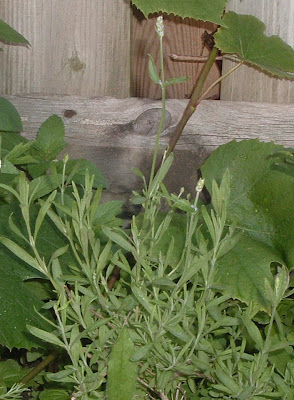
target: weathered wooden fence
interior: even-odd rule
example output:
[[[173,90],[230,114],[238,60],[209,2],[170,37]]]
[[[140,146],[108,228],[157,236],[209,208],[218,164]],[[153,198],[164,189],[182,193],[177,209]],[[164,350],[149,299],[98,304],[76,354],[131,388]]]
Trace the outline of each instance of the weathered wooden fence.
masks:
[[[6,47],[4,54],[0,58],[0,69],[5,79],[0,79],[0,93],[12,94],[39,93],[54,95],[77,95],[89,97],[99,96],[130,97],[130,67],[131,59],[130,46],[131,24],[131,12],[129,4],[122,0],[0,0],[0,17],[19,31],[28,39],[31,44],[31,48]]]
[[[0,70],[5,78],[0,80],[0,93],[11,94],[25,94],[40,93],[48,95],[76,95],[89,97],[110,96],[120,98],[132,96],[158,98],[157,86],[148,78],[148,53],[152,54],[157,62],[159,46],[155,31],[155,18],[146,21],[139,12],[131,8],[129,2],[124,0],[0,0],[0,17],[19,31],[29,40],[31,48],[24,48],[7,46],[0,58]],[[177,18],[171,16],[166,19],[165,50],[165,63],[167,77],[186,76],[190,78],[188,83],[171,87],[168,92],[168,97],[189,98],[195,80],[201,68],[199,64],[192,62],[171,60],[171,54],[194,56],[207,54],[207,49],[203,48],[201,37],[205,30],[212,31],[215,26],[187,19],[183,23]],[[221,74],[216,65],[209,78],[208,85]],[[219,87],[209,95],[219,97]]]
[[[108,98],[92,99],[68,96],[63,97],[41,96],[9,96],[8,98],[18,109],[22,117],[25,137],[34,138],[41,123],[53,113],[59,115],[64,120],[69,146],[67,150],[71,156],[76,158],[83,157],[91,160],[99,166],[109,182],[108,197],[113,198],[122,198],[127,202],[132,190],[141,186],[141,180],[131,171],[132,167],[137,167],[147,174],[150,167],[157,128],[160,115],[160,102],[152,100],[135,98],[121,99]],[[281,105],[266,103],[233,102],[221,101],[212,101],[204,100],[187,125],[176,149],[175,160],[167,180],[167,184],[170,190],[178,192],[183,185],[190,192],[194,191],[197,178],[198,169],[210,153],[220,145],[235,139],[239,140],[257,138],[266,141],[272,141],[294,148],[294,104]],[[167,114],[164,131],[160,143],[162,148],[166,147],[174,129],[188,101],[170,98],[167,102]]]

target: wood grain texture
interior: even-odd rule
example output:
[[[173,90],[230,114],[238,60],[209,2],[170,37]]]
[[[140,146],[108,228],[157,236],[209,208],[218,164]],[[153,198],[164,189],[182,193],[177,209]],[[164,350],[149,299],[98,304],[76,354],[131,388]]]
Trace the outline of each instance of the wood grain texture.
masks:
[[[188,61],[176,61],[171,59],[172,54],[191,56],[199,56],[208,54],[208,49],[203,46],[203,40],[202,36],[205,30],[211,32],[215,30],[215,25],[209,23],[205,23],[187,18],[183,19],[173,16],[165,16],[164,21],[165,30],[164,41],[164,60],[166,79],[182,76],[188,76],[190,80],[186,83],[170,86],[167,90],[167,97],[172,98],[189,98],[196,80],[204,64]],[[155,30],[156,16],[146,20],[139,11],[134,9],[133,28],[133,67],[132,76],[133,80],[132,91],[133,96],[154,99],[159,99],[161,95],[160,87],[152,82],[149,77],[148,70],[148,54],[152,55],[159,68],[159,41]],[[215,63],[210,74],[206,86],[207,87],[220,76],[220,71]],[[212,98],[219,98],[219,87],[217,86],[207,95]]]
[[[294,81],[276,79],[268,76],[252,68],[243,66],[223,81],[221,89],[221,100],[270,102],[277,103],[294,103]],[[231,0],[227,9],[242,14],[251,14],[257,17],[263,21],[267,27],[265,33],[268,35],[278,35],[291,46],[294,47],[294,0],[244,0]],[[223,61],[223,73],[227,72],[233,65],[231,61]]]
[[[105,195],[111,198],[122,198],[127,202],[133,189],[140,188],[141,180],[130,170],[134,167],[140,168],[147,176],[150,168],[161,102],[144,99],[130,98],[122,100],[107,98],[91,100],[79,97],[37,96],[24,97],[6,96],[19,110],[23,123],[24,130],[23,135],[28,138],[35,138],[40,125],[51,115],[55,113],[63,119],[66,131],[66,140],[69,144],[67,150],[72,158],[87,158],[99,166],[109,182],[109,188]],[[264,141],[271,141],[294,148],[294,104],[278,105],[280,104],[213,101],[203,101],[187,125],[175,151],[175,160],[167,180],[168,189],[178,192],[183,185],[189,193],[194,191],[197,178],[197,170],[212,151],[222,144],[235,139],[239,140],[257,138]],[[160,143],[162,151],[167,145],[174,128],[186,105],[186,100],[169,99],[167,103],[167,116],[164,131]]]
[[[0,58],[0,69],[5,79],[0,79],[0,93],[13,94],[35,93],[69,95],[126,97],[130,95],[130,50],[131,12],[129,4],[124,0],[0,0],[0,14],[2,19],[11,25],[28,39],[31,44],[31,48],[6,46]]]

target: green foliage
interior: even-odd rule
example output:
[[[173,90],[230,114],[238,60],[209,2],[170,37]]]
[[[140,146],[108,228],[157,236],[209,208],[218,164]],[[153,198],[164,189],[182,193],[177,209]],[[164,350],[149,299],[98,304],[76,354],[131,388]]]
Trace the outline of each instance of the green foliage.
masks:
[[[178,15],[183,18],[188,17],[213,22],[221,26],[214,35],[215,45],[223,54],[230,54],[235,56],[238,61],[258,68],[274,76],[281,78],[294,79],[294,51],[292,47],[287,44],[278,36],[273,36],[269,37],[264,34],[265,27],[264,23],[257,18],[251,15],[239,15],[233,12],[223,13],[223,12],[228,1],[222,0],[185,0],[180,2],[176,0],[156,1],[158,0],[133,0],[133,2],[144,14],[146,18],[151,13],[159,12]],[[155,72],[150,76],[154,82],[159,83]],[[151,57],[148,62],[154,72],[154,64]]]
[[[259,307],[266,309],[267,305],[264,280],[265,278],[272,283],[271,272],[270,268],[272,264],[285,264],[289,269],[293,269],[293,236],[294,232],[293,205],[294,190],[291,177],[282,174],[274,168],[272,154],[284,148],[272,143],[262,143],[256,140],[238,142],[234,141],[222,146],[213,153],[202,167],[202,171],[208,190],[212,191],[212,180],[220,181],[225,170],[229,168],[231,175],[231,197],[228,206],[228,217],[227,224],[233,226],[243,232],[242,237],[231,251],[220,261],[219,272],[220,283],[231,295],[245,302],[253,301]]]
[[[66,154],[61,161],[54,160],[65,145],[63,121],[55,114],[42,124],[35,141],[27,141],[16,134],[21,127],[19,117],[11,105],[3,100],[5,110],[0,115],[1,139],[0,208],[0,273],[4,278],[0,287],[0,341],[7,347],[32,349],[27,355],[28,362],[39,360],[41,364],[29,371],[12,360],[5,360],[5,350],[0,348],[0,399],[20,399],[25,388],[16,382],[29,383],[31,397],[40,399],[125,400],[137,399],[188,400],[221,398],[251,400],[272,398],[290,400],[294,395],[294,373],[293,350],[294,341],[293,284],[289,271],[293,266],[293,192],[292,178],[281,173],[294,156],[280,146],[250,141],[225,145],[212,154],[201,170],[212,199],[209,205],[201,205],[199,198],[205,182],[201,178],[193,195],[170,194],[163,183],[174,157],[165,153],[159,171],[155,169],[160,134],[165,112],[165,88],[171,84],[183,82],[186,78],[164,79],[162,44],[164,29],[160,18],[157,31],[160,38],[161,66],[159,74],[150,55],[149,70],[151,79],[162,87],[163,109],[156,142],[149,183],[140,171],[135,172],[144,180],[142,193],[134,192],[134,203],[143,206],[141,215],[133,216],[129,229],[122,229],[118,218],[121,202],[101,203],[102,188],[107,185],[99,170],[86,160],[69,160]],[[136,0],[135,4],[147,15],[152,12],[163,11],[219,23],[221,27],[216,35],[217,45],[225,52],[236,55],[244,62],[257,66],[279,76],[292,78],[294,52],[279,39],[264,37],[262,24],[256,18],[229,13],[221,18],[227,0],[148,1]],[[38,374],[60,353],[57,371]],[[265,46],[266,63],[260,61],[261,46]],[[54,353],[46,356],[42,349],[55,348]],[[168,212],[162,212],[163,203]],[[280,50],[284,54],[277,60]]]
[[[146,18],[153,13],[161,12],[165,12],[169,14],[174,14],[179,16],[183,18],[190,17],[198,20],[209,21],[220,25],[224,24],[221,18],[225,7],[228,1],[229,0],[184,0],[180,1],[176,0],[132,0],[133,4],[142,11]]]
[[[63,234],[55,227],[46,215],[46,211],[55,197],[58,202],[75,201],[72,196],[66,194],[66,190],[70,188],[74,177],[77,184],[83,184],[88,170],[96,174],[95,181],[95,187],[106,187],[106,182],[98,168],[88,161],[84,160],[72,160],[54,161],[56,156],[65,147],[64,134],[64,128],[61,118],[53,116],[43,123],[38,133],[37,140],[29,141],[14,133],[22,128],[18,113],[10,103],[1,98],[3,106],[1,122],[1,129],[8,131],[1,133],[0,213],[1,218],[0,229],[1,240],[0,255],[0,272],[2,277],[0,292],[1,301],[0,312],[0,343],[10,349],[39,347],[41,343],[28,333],[26,325],[33,325],[39,328],[49,329],[48,323],[35,312],[41,310],[43,302],[38,292],[34,290],[37,286],[30,286],[24,282],[28,279],[45,279],[43,264],[36,263],[33,257],[34,251],[26,236],[27,229],[33,229],[33,243],[37,245],[39,257],[47,263],[53,262],[52,256],[57,253],[61,266],[66,266],[73,261],[72,254],[65,249],[66,245]],[[120,204],[116,203],[109,211],[101,206],[97,207],[97,218],[104,216],[104,223],[113,223],[115,217],[120,211]],[[31,175],[34,179],[27,180],[25,174],[19,170],[26,171],[28,178],[31,172],[40,171]],[[36,202],[41,198],[45,200],[45,205]],[[53,192],[58,190],[57,197]],[[65,248],[60,254],[60,248]],[[12,255],[11,251],[15,253],[17,257]]]
[[[6,270],[1,269],[0,291],[1,295],[1,301],[0,322],[1,326],[0,335],[0,343],[10,349],[14,348],[25,348],[29,349],[38,346],[38,347],[43,346],[41,342],[36,340],[33,336],[29,335],[26,328],[27,324],[32,324],[35,326],[43,327],[45,329],[50,329],[50,326],[40,318],[36,311],[40,311],[44,303],[39,299],[38,294],[27,288],[23,281],[20,277],[9,270],[9,264],[6,264]]]
[[[16,31],[10,26],[2,20],[0,20],[0,41],[2,41],[11,44],[29,44],[29,42],[20,34]]]
[[[233,12],[229,12],[224,15],[223,20],[226,26],[221,27],[214,36],[216,46],[225,54],[232,54],[236,55],[238,59],[247,64],[260,68],[260,69],[280,78],[294,79],[294,52],[293,48],[285,43],[282,39],[277,36],[273,36],[269,37],[264,34],[265,26],[263,22],[253,16],[247,15],[239,15]]]
[[[7,100],[3,98],[0,98],[0,131],[9,132],[21,132],[22,130],[22,123],[19,115],[17,111],[13,105]]]
[[[226,228],[233,179],[227,169],[220,184],[212,183],[212,199],[210,207],[202,207],[201,214],[197,211],[198,199],[202,184],[197,186],[195,199],[185,199],[168,193],[162,182],[157,180],[157,189],[150,192],[147,186],[140,197],[145,199],[143,217],[133,217],[129,236],[123,229],[103,228],[104,234],[111,238],[104,247],[95,233],[95,210],[100,199],[92,191],[93,180],[86,176],[83,193],[79,194],[74,190],[76,202],[66,212],[66,216],[57,214],[53,202],[47,214],[59,230],[63,231],[76,260],[65,276],[57,259],[45,269],[58,295],[49,305],[55,314],[54,329],[50,332],[29,326],[29,331],[45,342],[54,344],[68,354],[67,362],[59,372],[46,375],[51,381],[67,387],[74,397],[93,400],[104,398],[106,389],[109,398],[131,398],[134,390],[134,397],[144,398],[147,393],[151,399],[159,398],[170,399],[178,393],[186,393],[182,399],[236,397],[253,400],[257,396],[290,399],[292,394],[291,355],[286,358],[283,349],[291,349],[291,342],[286,336],[286,328],[277,312],[288,294],[289,276],[284,267],[278,271],[270,286],[266,286],[269,317],[262,313],[257,316],[257,307],[232,300],[229,293],[224,294],[218,284],[219,262],[239,243],[233,228]],[[175,264],[173,248],[179,234],[178,230],[171,236],[169,230],[174,215],[182,219],[185,240],[180,259]],[[111,291],[108,284],[117,266],[122,272]],[[159,211],[162,199],[168,202],[170,210],[165,216]],[[161,239],[169,233],[169,248]],[[287,382],[284,386],[279,379],[281,373]],[[188,210],[182,215],[177,213],[178,208]],[[273,366],[273,362],[279,366],[277,371]],[[125,250],[131,254],[126,259]],[[62,397],[65,390],[61,385]]]
[[[66,390],[62,389],[48,389],[46,390],[45,390],[40,393],[39,400],[68,400],[69,398],[69,394]]]
[[[38,135],[32,146],[33,154],[38,161],[49,161],[54,160],[59,153],[63,150],[66,145],[64,138],[64,126],[61,118],[56,115],[53,115],[46,120],[41,126],[38,132]]]

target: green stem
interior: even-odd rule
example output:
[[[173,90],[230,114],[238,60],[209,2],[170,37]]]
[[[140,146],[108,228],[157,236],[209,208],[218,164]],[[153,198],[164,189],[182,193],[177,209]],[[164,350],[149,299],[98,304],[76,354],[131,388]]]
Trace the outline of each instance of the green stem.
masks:
[[[166,104],[165,106],[166,101],[165,86],[164,65],[163,52],[163,39],[161,35],[160,38],[160,58],[161,80],[162,102],[162,110],[161,117],[157,133],[155,145],[151,170],[149,182],[149,192],[152,185],[153,180],[155,172],[157,156],[158,156],[158,152],[160,136],[162,131],[165,119],[165,110]]]
[[[37,375],[43,370],[51,363],[56,359],[59,353],[58,352],[54,352],[50,354],[43,360],[20,381],[20,383],[25,385],[27,384]]]
[[[192,115],[196,109],[198,105],[199,100],[201,96],[202,90],[205,83],[208,75],[215,61],[217,54],[218,50],[215,46],[211,51],[202,71],[193,90],[191,97],[187,106],[183,114],[181,119],[178,123],[176,127],[172,137],[170,141],[167,154],[170,154],[174,149],[180,137],[185,126]]]

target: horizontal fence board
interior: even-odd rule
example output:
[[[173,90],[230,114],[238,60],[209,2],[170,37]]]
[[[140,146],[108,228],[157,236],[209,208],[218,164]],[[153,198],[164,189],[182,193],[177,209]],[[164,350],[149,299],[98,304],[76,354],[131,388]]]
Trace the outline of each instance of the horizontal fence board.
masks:
[[[30,94],[35,93],[64,95],[99,96],[128,97],[130,93],[130,72],[131,56],[130,52],[131,34],[131,12],[129,4],[123,0],[0,0],[0,14],[2,19],[25,36],[30,41],[31,47],[5,46],[0,58],[0,66],[1,76],[6,78],[0,80],[0,93],[9,94]]]
[[[112,98],[88,99],[78,97],[38,96],[19,97],[15,96],[5,96],[13,103],[20,113],[24,128],[23,135],[28,138],[35,138],[41,123],[52,114],[60,115],[65,123],[66,139],[69,145],[66,151],[74,158],[87,158],[99,166],[109,182],[108,197],[128,199],[132,190],[140,187],[140,179],[131,171],[132,167],[137,167],[147,174],[150,168],[157,125],[160,115],[161,102],[147,99],[130,98],[122,100]],[[271,141],[294,148],[294,104],[278,105],[280,104],[213,101],[203,101],[187,125],[175,151],[175,160],[167,181],[170,190],[178,192],[183,185],[189,192],[194,190],[197,179],[197,170],[211,152],[220,145],[235,139],[239,140],[257,138],[264,141]],[[186,100],[169,99],[167,103],[167,116],[164,130],[160,143],[162,150],[167,145],[176,124],[187,103]]]

